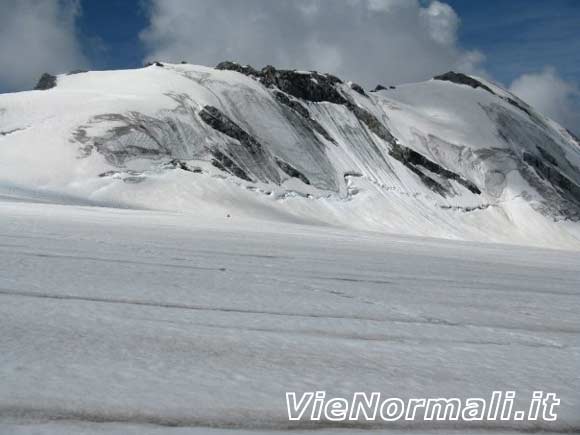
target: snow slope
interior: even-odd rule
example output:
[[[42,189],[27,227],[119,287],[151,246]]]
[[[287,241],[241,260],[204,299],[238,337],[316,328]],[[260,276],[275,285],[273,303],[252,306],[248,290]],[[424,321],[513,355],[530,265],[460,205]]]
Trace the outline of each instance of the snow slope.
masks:
[[[568,132],[491,82],[451,73],[430,81],[369,92],[325,73],[265,70],[225,62],[216,69],[191,65],[155,64],[140,70],[71,73],[42,81],[49,89],[0,95],[0,434],[206,434],[295,433],[346,434],[375,432],[400,434],[577,433],[580,429],[580,320],[579,144]],[[387,397],[481,397],[495,390],[516,390],[521,398],[538,389],[558,394],[562,401],[557,422],[515,422],[457,427],[447,423],[337,427],[287,421],[284,392],[320,389],[334,396],[379,390]]]
[[[121,71],[96,71],[58,76],[56,88],[0,95],[0,195],[53,202],[186,212],[198,218],[236,216],[345,227],[362,230],[480,241],[503,242],[575,249],[580,246],[580,146],[568,132],[494,84],[468,76],[445,78],[370,92],[327,74],[266,69],[259,71],[226,62],[217,69],[191,65],[156,64],[141,69]]]
[[[0,199],[0,434],[175,434],[244,435],[252,433],[310,433],[308,424],[287,422],[284,392],[324,389],[334,396],[361,391],[380,391],[387,397],[486,397],[494,390],[516,390],[521,398],[538,389],[556,393],[562,399],[557,422],[519,423],[452,428],[446,423],[422,423],[376,427],[377,433],[412,434],[503,434],[528,432],[543,429],[542,433],[579,433],[580,379],[577,374],[580,360],[580,255],[576,252],[388,235],[236,217],[193,218],[183,213],[41,204],[21,199]],[[370,427],[335,428],[321,423],[316,434],[369,434]]]

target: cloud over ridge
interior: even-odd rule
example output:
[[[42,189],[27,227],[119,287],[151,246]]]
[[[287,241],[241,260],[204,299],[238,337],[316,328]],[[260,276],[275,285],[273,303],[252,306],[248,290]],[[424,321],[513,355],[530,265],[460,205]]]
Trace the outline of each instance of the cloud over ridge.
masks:
[[[226,59],[262,66],[267,64],[332,72],[370,86],[380,82],[395,83],[419,81],[453,68],[460,68],[467,72],[479,71],[483,56],[480,52],[463,50],[457,43],[457,31],[461,21],[454,10],[446,3],[435,1],[424,7],[416,0],[349,0],[338,2],[326,0],[298,0],[294,1],[246,0],[242,2],[229,0],[150,0],[150,26],[142,32],[141,37],[149,52],[148,59],[187,60],[193,63],[211,65]]]
[[[510,86],[510,91],[524,100],[542,113],[574,131],[576,134],[580,133],[580,89],[574,84],[570,83],[559,77],[555,69],[551,67],[546,67],[542,72],[525,74],[516,79]]]
[[[0,87],[10,90],[14,90],[30,88],[42,72],[46,71],[57,73],[84,66],[89,63],[83,54],[76,32],[76,20],[81,11],[80,2],[75,0],[2,0],[2,8],[0,16],[0,70]]]

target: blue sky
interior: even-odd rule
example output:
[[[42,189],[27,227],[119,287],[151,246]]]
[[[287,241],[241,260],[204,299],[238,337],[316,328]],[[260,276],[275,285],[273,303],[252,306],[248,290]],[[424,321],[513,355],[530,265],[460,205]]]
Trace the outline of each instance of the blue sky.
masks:
[[[580,123],[579,95],[580,75],[580,0],[353,0],[348,2],[337,0],[0,0],[0,92],[30,89],[41,72],[61,73],[73,69],[107,69],[140,67],[146,59],[181,60],[211,65],[227,58],[260,66],[270,63],[278,66],[327,70],[370,87],[379,82],[390,84],[422,80],[452,69],[485,76],[519,92],[523,98],[570,128]]]
[[[519,76],[528,72],[540,70],[548,65],[555,67],[564,79],[580,83],[580,0],[488,0],[484,1],[462,0],[447,0],[463,21],[459,31],[460,41],[464,46],[481,50],[487,57],[486,66],[490,73],[499,80],[505,83],[509,83]]]
[[[142,65],[145,54],[145,50],[139,39],[139,34],[148,24],[148,17],[146,3],[140,0],[83,0],[82,5],[82,12],[78,20],[78,29],[84,44],[85,48],[96,68],[101,69],[133,68]]]
[[[446,0],[460,16],[459,43],[466,48],[479,50],[485,53],[487,70],[500,82],[509,83],[522,74],[541,70],[546,66],[554,66],[564,79],[580,83],[580,0],[489,0],[485,1],[463,0]],[[136,67],[142,64],[146,51],[138,35],[148,24],[147,3],[142,0],[83,0],[82,13],[78,22],[84,48],[89,55],[94,67],[99,69]]]

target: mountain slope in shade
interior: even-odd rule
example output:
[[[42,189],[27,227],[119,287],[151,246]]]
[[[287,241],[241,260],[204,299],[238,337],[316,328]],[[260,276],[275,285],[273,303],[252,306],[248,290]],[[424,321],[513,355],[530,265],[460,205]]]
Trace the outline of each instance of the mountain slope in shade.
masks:
[[[485,80],[451,72],[422,83],[394,87],[378,86],[374,92],[331,75],[305,71],[261,69],[225,62],[213,68],[183,64],[156,63],[139,70],[77,72],[56,77],[43,76],[35,91],[0,95],[0,195],[12,199],[160,209],[185,212],[195,215],[246,217],[353,227],[366,230],[474,240],[496,241],[564,247],[580,247],[580,144],[569,132],[506,91]]]

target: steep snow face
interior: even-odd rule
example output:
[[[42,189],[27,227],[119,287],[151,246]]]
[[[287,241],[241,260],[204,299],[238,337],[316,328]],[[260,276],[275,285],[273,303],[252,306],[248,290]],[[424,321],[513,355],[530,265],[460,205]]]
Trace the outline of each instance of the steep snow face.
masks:
[[[249,67],[227,62],[212,68],[182,64],[155,64],[139,70],[90,72],[58,76],[53,88],[0,96],[0,194],[48,200],[178,210],[207,215],[241,214],[273,219],[348,226],[369,230],[477,240],[502,241],[572,247],[579,247],[580,191],[580,145],[568,132],[499,87],[482,79],[451,73],[428,82],[366,92],[361,87],[328,74]]]

